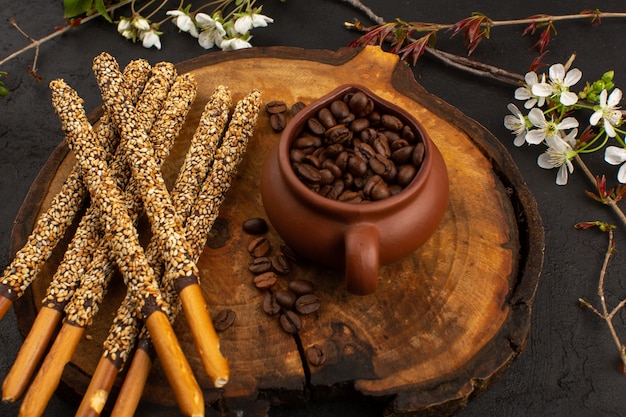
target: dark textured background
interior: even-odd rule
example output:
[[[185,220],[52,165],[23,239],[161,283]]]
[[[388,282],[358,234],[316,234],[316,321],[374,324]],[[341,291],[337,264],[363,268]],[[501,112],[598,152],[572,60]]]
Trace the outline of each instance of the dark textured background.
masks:
[[[425,57],[414,67],[415,77],[428,91],[444,99],[490,130],[508,148],[537,200],[546,231],[545,262],[533,309],[532,328],[526,349],[499,381],[456,416],[559,416],[588,417],[626,415],[626,375],[619,374],[617,352],[606,326],[587,311],[579,309],[577,299],[581,296],[596,302],[596,282],[607,240],[601,233],[576,231],[572,225],[583,220],[617,221],[610,212],[584,196],[584,190],[592,188],[577,169],[566,188],[554,185],[555,171],[541,170],[535,163],[541,148],[513,148],[512,137],[502,123],[514,90],[511,86],[470,76]],[[37,83],[25,70],[32,60],[32,51],[0,68],[11,75],[4,81],[13,92],[0,103],[0,268],[9,263],[9,241],[13,221],[32,181],[54,148],[63,140],[59,123],[52,109],[47,81],[59,77],[66,79],[81,95],[89,112],[101,103],[91,71],[91,59],[102,51],[110,51],[122,64],[142,56],[153,63],[162,60],[179,62],[205,53],[190,36],[176,35],[172,24],[164,24],[163,50],[147,50],[120,37],[114,27],[100,19],[41,46],[38,66],[45,81]],[[341,1],[265,0],[263,12],[276,19],[270,28],[254,30],[254,46],[277,45],[336,50],[345,46],[357,35],[343,28],[343,22],[358,18],[369,24],[367,18]],[[556,14],[575,13],[588,7],[617,12],[626,5],[620,0],[573,1],[431,0],[363,0],[383,18],[451,23],[468,16],[472,11],[480,11],[495,19],[521,18],[540,13]],[[591,27],[587,21],[558,22],[557,35],[544,59],[546,63],[565,62],[571,53],[577,53],[576,66],[583,70],[583,81],[597,79],[606,69],[615,69],[617,86],[625,87],[626,60],[623,50],[626,20],[605,19],[599,27]],[[62,0],[4,0],[0,12],[0,56],[4,57],[28,42],[6,21],[13,16],[27,33],[38,39],[62,23]],[[492,28],[492,39],[484,41],[471,57],[521,74],[537,54],[529,49],[537,38],[521,37],[522,27]],[[0,323],[0,379],[4,379],[22,341],[12,309]],[[609,269],[607,295],[611,304],[626,296],[626,280],[620,275],[626,266],[624,227],[617,231],[618,251]],[[274,411],[274,416],[364,416],[373,414],[358,404],[311,404],[306,410]],[[75,405],[58,396],[50,403],[45,416],[72,416]],[[463,55],[462,41],[442,33],[437,40],[440,48]],[[599,154],[588,161],[596,173],[606,173],[612,184],[616,169],[604,164]],[[616,327],[626,340],[626,312],[615,317]],[[18,407],[1,404],[0,416],[17,416]]]

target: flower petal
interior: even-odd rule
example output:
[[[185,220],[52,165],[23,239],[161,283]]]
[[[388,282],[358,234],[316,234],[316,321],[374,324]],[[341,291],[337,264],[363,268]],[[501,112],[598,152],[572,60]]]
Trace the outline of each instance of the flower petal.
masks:
[[[550,169],[554,168],[553,164],[551,163],[551,159],[549,154],[546,151],[538,156],[537,161],[538,166],[545,169]]]
[[[626,165],[622,165],[619,169],[618,171],[617,178],[620,183],[626,183]]]
[[[582,73],[579,69],[575,68],[567,72],[563,84],[568,87],[570,87],[576,84],[582,77]]]
[[[540,83],[532,86],[532,94],[539,97],[547,97],[553,94],[553,88],[550,84],[546,83]]]
[[[605,161],[612,165],[618,165],[626,161],[626,149],[620,147],[612,146],[608,146],[605,150]]]
[[[574,128],[579,126],[579,123],[577,119],[573,117],[568,117],[564,119],[557,126],[559,130],[569,129]]]
[[[560,101],[563,105],[568,106],[570,106],[576,104],[578,100],[578,95],[572,92],[566,91],[561,93],[560,97]]]
[[[558,63],[551,66],[549,70],[549,75],[550,79],[556,82],[562,82],[565,76],[565,70],[563,64]]]
[[[618,105],[622,98],[622,91],[618,88],[617,88],[613,90],[613,91],[609,96],[608,101],[608,105],[612,107],[614,107]]]
[[[562,165],[559,169],[557,173],[556,182],[557,185],[566,185],[568,181],[568,171],[565,166],[566,165]]]
[[[545,133],[543,130],[537,129],[533,129],[535,130],[530,130],[526,135],[526,141],[531,144],[540,144],[546,137]]]
[[[591,125],[597,125],[600,120],[602,117],[602,110],[597,110],[591,115],[589,121]]]
[[[528,115],[528,119],[533,125],[538,127],[542,127],[546,126],[546,121],[545,116],[541,110],[537,108],[532,108],[534,109],[531,109]]]

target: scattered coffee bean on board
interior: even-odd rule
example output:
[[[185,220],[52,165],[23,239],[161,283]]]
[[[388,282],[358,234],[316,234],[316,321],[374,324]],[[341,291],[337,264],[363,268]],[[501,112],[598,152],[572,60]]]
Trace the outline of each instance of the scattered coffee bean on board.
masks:
[[[267,223],[264,218],[256,217],[255,218],[251,218],[244,221],[242,226],[245,233],[253,235],[258,235],[263,234],[268,232],[268,227]]]
[[[326,356],[323,350],[319,345],[315,344],[308,348],[305,353],[308,361],[311,365],[315,366],[319,366],[323,365],[326,361]]]
[[[216,315],[213,320],[213,324],[216,331],[219,332],[223,331],[229,328],[234,322],[236,318],[236,314],[233,310],[229,309],[225,309],[219,311]]]

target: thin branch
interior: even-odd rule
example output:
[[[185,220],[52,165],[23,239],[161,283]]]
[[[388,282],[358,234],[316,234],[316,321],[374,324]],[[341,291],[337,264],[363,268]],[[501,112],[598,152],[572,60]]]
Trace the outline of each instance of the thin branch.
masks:
[[[584,173],[586,178],[596,187],[596,178],[588,167],[579,155],[577,154],[574,159],[575,161]],[[617,216],[621,223],[626,227],[626,216],[615,201],[609,199],[605,202],[612,210]]]

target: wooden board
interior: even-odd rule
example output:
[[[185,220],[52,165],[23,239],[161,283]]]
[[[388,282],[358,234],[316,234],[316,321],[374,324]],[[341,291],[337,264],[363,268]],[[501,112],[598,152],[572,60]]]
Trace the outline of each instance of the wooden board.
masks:
[[[314,280],[322,305],[317,313],[303,317],[302,331],[294,337],[282,331],[275,317],[266,316],[261,307],[264,294],[253,286],[246,247],[251,237],[242,232],[241,223],[250,217],[265,217],[259,191],[259,175],[264,158],[278,135],[271,130],[268,118],[262,114],[235,182],[223,206],[212,237],[199,262],[203,292],[213,312],[228,308],[237,312],[235,324],[220,335],[222,350],[231,363],[232,378],[224,390],[213,390],[203,372],[184,319],[178,319],[174,329],[205,393],[208,415],[244,411],[249,415],[266,415],[272,405],[306,405],[307,401],[325,401],[333,399],[370,399],[388,415],[449,415],[466,404],[468,400],[488,387],[522,351],[528,335],[532,303],[543,261],[543,232],[536,205],[508,153],[489,132],[416,84],[410,69],[395,56],[372,47],[334,52],[281,48],[257,48],[229,53],[211,53],[179,65],[179,71],[191,71],[199,84],[199,93],[185,128],[163,170],[168,182],[175,177],[204,104],[218,83],[229,86],[236,100],[254,88],[262,90],[264,101],[283,100],[289,105],[301,100],[306,104],[344,83],[362,83],[378,95],[405,108],[421,122],[444,156],[450,175],[450,200],[448,210],[436,234],[421,248],[403,260],[383,267],[378,292],[367,296],[350,295],[344,289],[341,273],[301,261],[284,282],[297,277]],[[37,215],[47,206],[75,161],[63,143],[40,173],[19,214],[12,241],[13,253],[23,244]],[[79,395],[85,390],[96,364],[113,315],[124,291],[119,281],[112,288],[98,316],[64,374],[64,384]],[[175,403],[161,368],[155,366],[138,416],[176,415]],[[63,248],[16,306],[22,331],[27,333]],[[313,344],[321,346],[328,360],[321,366],[309,366],[302,353]],[[281,240],[271,229],[268,235],[277,248]]]

